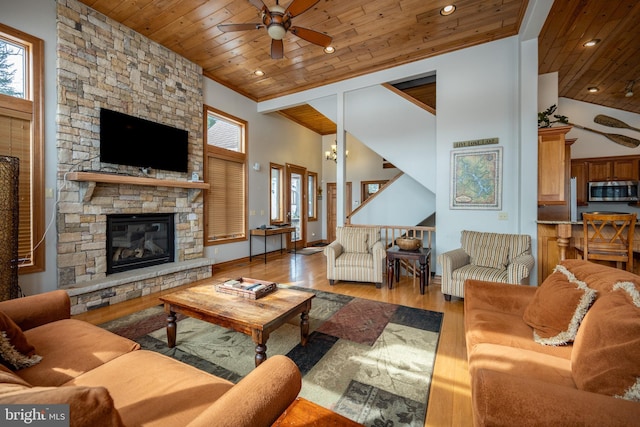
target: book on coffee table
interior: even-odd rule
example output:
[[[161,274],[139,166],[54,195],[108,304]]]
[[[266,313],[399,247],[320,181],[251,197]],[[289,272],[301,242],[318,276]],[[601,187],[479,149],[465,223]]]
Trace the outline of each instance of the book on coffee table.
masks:
[[[277,288],[277,283],[255,279],[240,277],[242,278],[232,279],[228,280],[220,284],[216,285],[216,291],[218,292],[230,294],[252,299],[258,299],[276,290]]]

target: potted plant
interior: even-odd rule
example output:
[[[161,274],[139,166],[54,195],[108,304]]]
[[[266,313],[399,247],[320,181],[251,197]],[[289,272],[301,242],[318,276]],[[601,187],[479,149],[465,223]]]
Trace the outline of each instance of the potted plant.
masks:
[[[555,123],[568,124],[568,117],[561,115],[553,114],[558,107],[554,104],[546,110],[538,113],[538,128],[546,128],[550,127]],[[553,115],[552,117],[556,119],[551,121],[551,115]]]

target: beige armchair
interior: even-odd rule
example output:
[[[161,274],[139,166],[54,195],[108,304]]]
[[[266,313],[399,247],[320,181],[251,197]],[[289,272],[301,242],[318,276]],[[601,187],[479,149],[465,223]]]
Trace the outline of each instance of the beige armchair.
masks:
[[[535,261],[531,253],[531,237],[527,235],[488,233],[463,230],[461,237],[461,248],[440,254],[437,259],[442,268],[441,289],[446,301],[450,301],[452,295],[457,297],[464,298],[464,283],[466,279],[472,279],[513,284],[528,284],[530,274],[533,269]]]
[[[374,227],[337,227],[336,234],[336,240],[325,247],[324,253],[327,258],[327,276],[332,286],[337,280],[375,283],[377,288],[381,287],[383,280],[383,263],[386,256],[386,252],[380,236],[380,228]]]

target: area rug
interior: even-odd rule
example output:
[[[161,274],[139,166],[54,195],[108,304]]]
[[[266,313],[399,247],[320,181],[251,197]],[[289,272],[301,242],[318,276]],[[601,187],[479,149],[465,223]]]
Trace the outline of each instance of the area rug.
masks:
[[[433,367],[443,314],[435,312],[298,287],[291,288],[315,293],[310,314],[310,337],[305,348],[300,345],[299,317],[295,318],[272,333],[267,343],[267,355],[285,354],[295,362],[303,375],[303,384],[300,396],[367,426],[424,426]],[[255,345],[249,336],[191,318],[178,317],[177,346],[170,350],[166,343],[166,317],[161,305],[100,325],[104,328],[136,341],[145,349],[159,352],[236,383],[254,368]]]
[[[318,253],[323,251],[323,248],[307,247],[305,248],[300,249],[295,253],[305,255],[310,255]]]

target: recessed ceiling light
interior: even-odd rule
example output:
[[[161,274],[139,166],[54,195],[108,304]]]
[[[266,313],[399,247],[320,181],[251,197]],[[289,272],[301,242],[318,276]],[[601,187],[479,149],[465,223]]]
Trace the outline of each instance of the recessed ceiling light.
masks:
[[[440,10],[440,14],[443,16],[447,16],[452,14],[456,10],[456,6],[452,4],[444,7]]]
[[[328,46],[323,49],[326,54],[331,54],[335,52],[335,48],[332,46]]]
[[[254,73],[255,76],[260,77],[264,76],[264,71],[260,70],[255,70]]]
[[[590,93],[595,93],[599,91],[599,88],[597,87],[589,87],[588,90]]]
[[[588,41],[583,44],[584,47],[592,47],[596,45],[600,42],[600,39],[593,39]]]

